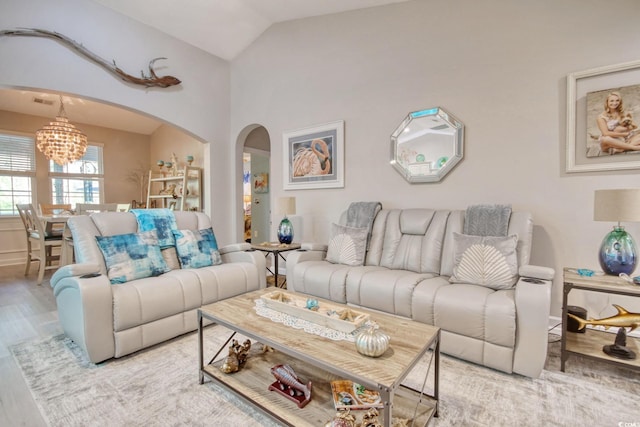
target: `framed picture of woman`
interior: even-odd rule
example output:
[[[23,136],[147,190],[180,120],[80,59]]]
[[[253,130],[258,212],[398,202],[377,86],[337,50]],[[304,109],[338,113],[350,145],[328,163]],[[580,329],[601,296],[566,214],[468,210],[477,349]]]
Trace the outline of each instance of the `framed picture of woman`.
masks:
[[[571,74],[567,77],[567,129],[566,152],[566,169],[567,173],[621,170],[630,169],[640,169],[640,130],[638,123],[640,119],[640,60],[627,63],[604,67]]]

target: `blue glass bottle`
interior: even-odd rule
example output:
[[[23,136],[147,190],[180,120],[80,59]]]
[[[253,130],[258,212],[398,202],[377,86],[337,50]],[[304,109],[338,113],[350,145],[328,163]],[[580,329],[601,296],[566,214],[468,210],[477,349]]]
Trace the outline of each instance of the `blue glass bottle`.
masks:
[[[637,260],[636,245],[631,235],[626,232],[622,226],[615,226],[613,230],[603,240],[600,249],[599,256],[599,260],[601,267],[606,274],[618,276],[621,273],[631,275],[636,268]]]
[[[279,242],[284,244],[288,244],[292,243],[294,235],[293,228],[292,224],[289,219],[285,216],[280,223],[278,227],[277,232]]]

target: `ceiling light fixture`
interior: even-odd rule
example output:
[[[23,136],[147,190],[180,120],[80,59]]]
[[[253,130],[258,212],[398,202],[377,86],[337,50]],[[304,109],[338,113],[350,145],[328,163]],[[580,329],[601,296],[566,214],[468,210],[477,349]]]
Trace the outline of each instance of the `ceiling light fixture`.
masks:
[[[60,109],[55,120],[36,132],[36,138],[37,148],[44,154],[47,159],[51,160],[60,165],[64,165],[80,159],[84,156],[87,148],[87,136],[70,123],[65,113],[62,97],[60,95]]]

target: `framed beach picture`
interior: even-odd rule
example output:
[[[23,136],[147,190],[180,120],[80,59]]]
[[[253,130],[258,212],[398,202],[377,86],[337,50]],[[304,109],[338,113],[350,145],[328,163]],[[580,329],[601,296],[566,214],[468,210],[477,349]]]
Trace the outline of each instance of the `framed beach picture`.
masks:
[[[609,171],[633,169],[640,169],[640,73],[640,60],[626,63],[569,74],[567,78],[567,126],[566,149],[566,173],[578,172]]]
[[[283,185],[285,190],[327,188],[344,188],[344,121],[336,121],[326,124],[313,126],[297,130],[283,132]]]

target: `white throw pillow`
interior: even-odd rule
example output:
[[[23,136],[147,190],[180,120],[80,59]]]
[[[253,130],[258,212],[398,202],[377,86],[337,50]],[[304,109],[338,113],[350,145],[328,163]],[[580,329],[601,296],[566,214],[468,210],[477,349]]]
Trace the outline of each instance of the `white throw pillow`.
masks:
[[[509,289],[516,283],[518,270],[516,248],[518,239],[516,235],[504,237],[476,236],[454,233],[454,263],[453,274],[449,282],[456,283],[468,283],[488,287],[494,289]]]
[[[356,228],[344,226],[333,223],[331,226],[331,236],[328,245],[326,260],[330,262],[354,266],[359,266],[364,264],[368,231],[368,228]]]

